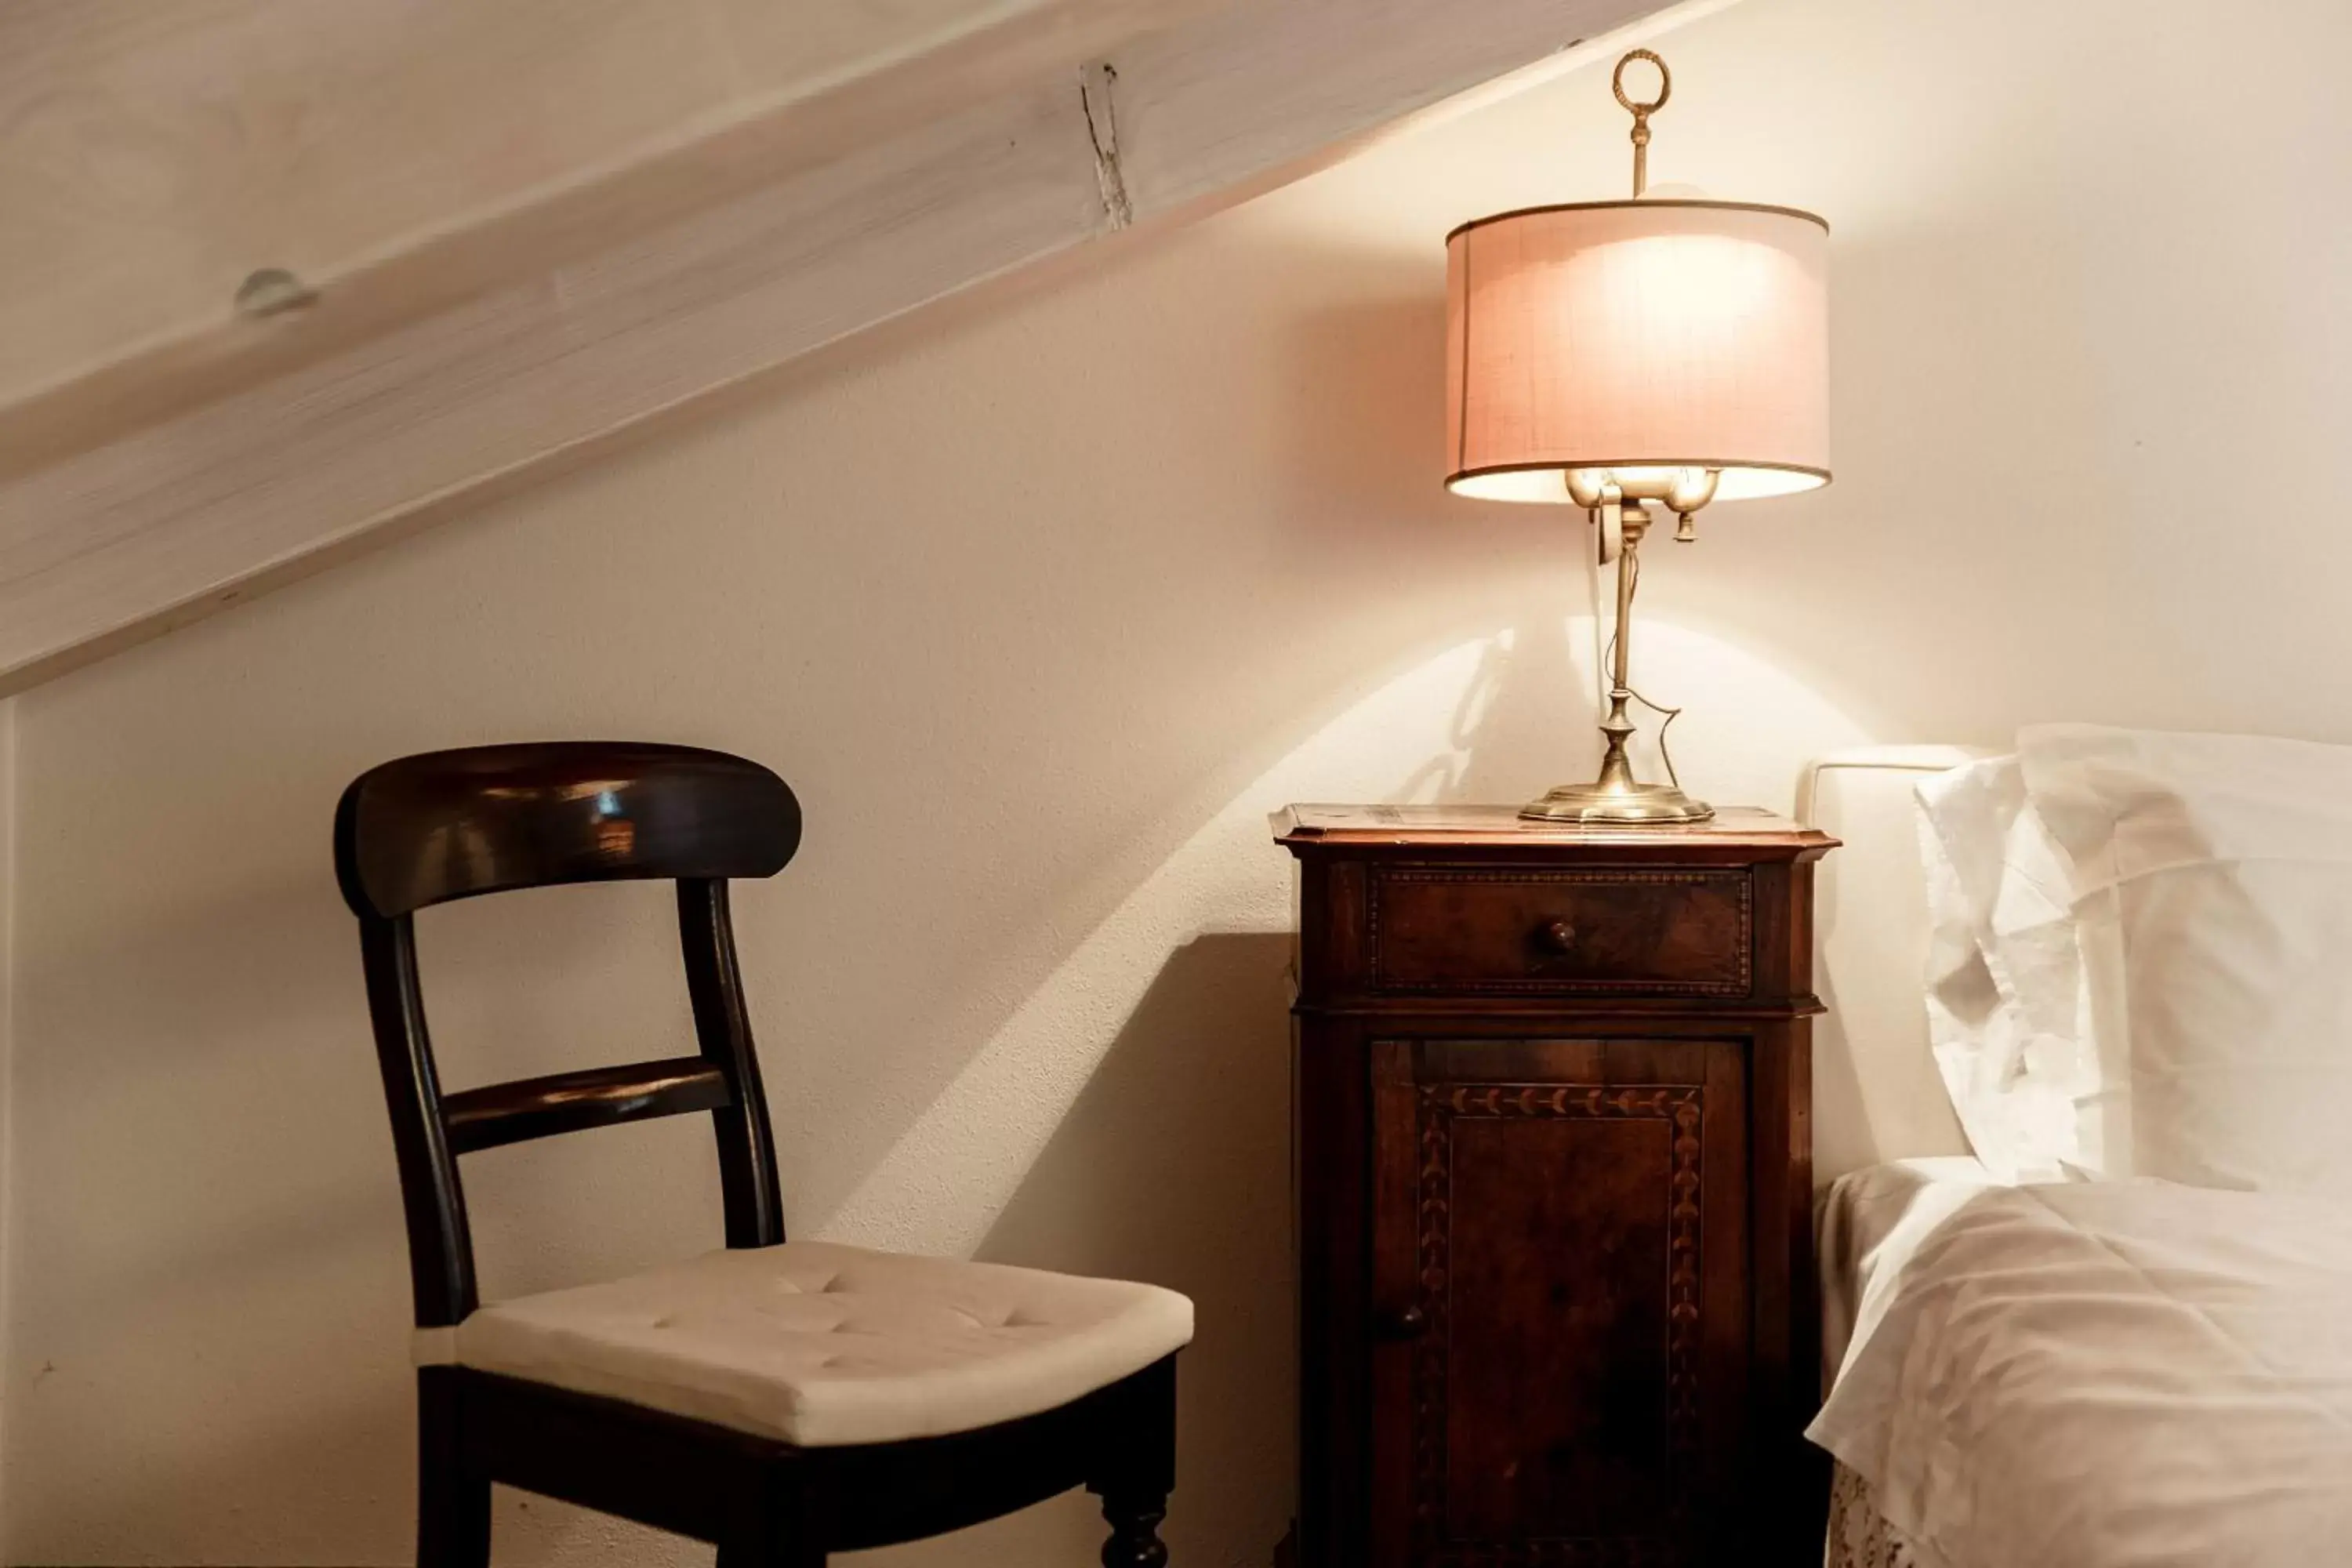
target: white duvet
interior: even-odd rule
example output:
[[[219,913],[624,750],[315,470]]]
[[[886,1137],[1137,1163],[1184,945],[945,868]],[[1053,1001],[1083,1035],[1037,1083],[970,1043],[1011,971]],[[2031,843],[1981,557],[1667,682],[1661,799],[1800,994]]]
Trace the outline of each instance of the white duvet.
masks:
[[[2352,1563],[2352,1206],[2337,1200],[2131,1182],[1983,1188],[1934,1204],[1942,1214],[1930,1226],[1878,1225],[1879,1246],[1862,1279],[1854,1338],[1811,1436],[1870,1483],[1886,1520],[1916,1544],[1927,1568],[2296,1568]]]

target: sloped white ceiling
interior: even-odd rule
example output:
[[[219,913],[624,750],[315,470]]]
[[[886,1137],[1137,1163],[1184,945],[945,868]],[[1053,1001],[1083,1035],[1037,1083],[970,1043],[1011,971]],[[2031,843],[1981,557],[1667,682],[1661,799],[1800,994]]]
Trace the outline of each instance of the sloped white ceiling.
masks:
[[[1141,219],[1177,220],[1295,175],[1386,124],[1512,73],[1553,69],[1727,0],[38,0],[0,10],[0,692],[16,689],[291,578],[635,424],[935,298]],[[287,275],[259,312],[235,303],[248,279],[272,268]]]
[[[1047,0],[853,0],[778,5],[774,0],[37,0],[0,12],[0,406],[221,321],[242,279],[267,265],[324,282],[579,181],[595,178],[840,83],[866,78],[992,28],[1042,31],[1077,51],[1150,19],[1150,7]]]

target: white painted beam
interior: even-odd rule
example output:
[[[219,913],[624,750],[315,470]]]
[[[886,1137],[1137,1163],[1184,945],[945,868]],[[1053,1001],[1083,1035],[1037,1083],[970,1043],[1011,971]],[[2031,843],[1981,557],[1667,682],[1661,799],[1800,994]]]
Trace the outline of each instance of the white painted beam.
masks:
[[[684,0],[655,9],[621,0],[343,0],[324,11],[304,0],[92,0],[0,13],[0,475],[24,470],[392,332],[496,289],[587,261],[602,249],[1066,69],[1071,60],[1228,3],[1224,0],[818,0],[780,21],[772,0]],[[240,306],[265,268],[298,281],[295,297],[332,306],[261,329]],[[369,57],[379,37],[416,33],[435,47],[383,62]],[[364,70],[377,82],[370,110],[339,110]],[[152,92],[131,102],[121,82],[162,78]]]
[[[1210,9],[1225,0],[34,0],[0,12],[0,407],[88,377],[94,370],[248,354],[254,338],[229,333],[231,298],[249,273],[275,266],[336,290],[339,322],[363,299],[379,331],[424,282],[460,295],[492,275],[549,267],[616,221],[635,226],[784,174],[918,121],[955,111],[1081,54]],[[386,266],[401,270],[399,293],[369,287]],[[496,242],[456,246],[488,229]]]
[[[1131,0],[1127,21],[1171,3],[1178,22],[1091,52],[964,42],[709,136],[336,279],[306,311],[226,326],[215,340],[177,343],[0,412],[0,692],[14,690],[314,567],[690,401],[980,280],[1061,251],[1126,222],[1195,212],[1255,193],[1405,117],[1515,72],[1574,64],[1648,16],[1647,31],[1728,0],[1660,11],[1656,0],[1257,0],[1237,5]]]

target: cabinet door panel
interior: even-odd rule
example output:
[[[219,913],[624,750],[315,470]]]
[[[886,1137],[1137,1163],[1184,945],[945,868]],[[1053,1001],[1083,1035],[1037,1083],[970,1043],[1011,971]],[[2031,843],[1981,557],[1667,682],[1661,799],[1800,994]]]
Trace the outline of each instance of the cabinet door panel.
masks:
[[[1668,1420],[1658,1381],[1670,1363],[1670,1230],[1654,1211],[1673,1183],[1675,1098],[1660,1105],[1663,1115],[1583,1118],[1423,1112],[1423,1135],[1447,1141],[1430,1156],[1450,1165],[1450,1173],[1425,1173],[1423,1193],[1443,1192],[1449,1216],[1444,1237],[1424,1241],[1423,1266],[1444,1268],[1444,1305],[1431,1317],[1440,1349],[1430,1375],[1443,1378],[1445,1534],[1454,1539],[1639,1534],[1667,1510]]]
[[[1375,1177],[1375,1302],[1391,1334],[1375,1353],[1377,1560],[1391,1565],[1686,1561],[1707,1515],[1728,1503],[1746,1363],[1743,1041],[1480,1040],[1379,1041],[1372,1052]]]

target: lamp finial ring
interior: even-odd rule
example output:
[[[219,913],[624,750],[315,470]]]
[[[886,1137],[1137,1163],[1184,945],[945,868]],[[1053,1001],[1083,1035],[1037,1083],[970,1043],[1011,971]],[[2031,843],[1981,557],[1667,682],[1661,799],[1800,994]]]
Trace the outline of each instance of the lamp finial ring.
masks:
[[[1640,120],[1664,107],[1671,96],[1671,76],[1664,60],[1655,53],[1645,48],[1636,48],[1626,53],[1616,64],[1612,79],[1612,92],[1622,107]],[[1645,60],[1657,68],[1660,78],[1656,99],[1648,102],[1639,102],[1629,96],[1622,82],[1627,65],[1638,60]]]

